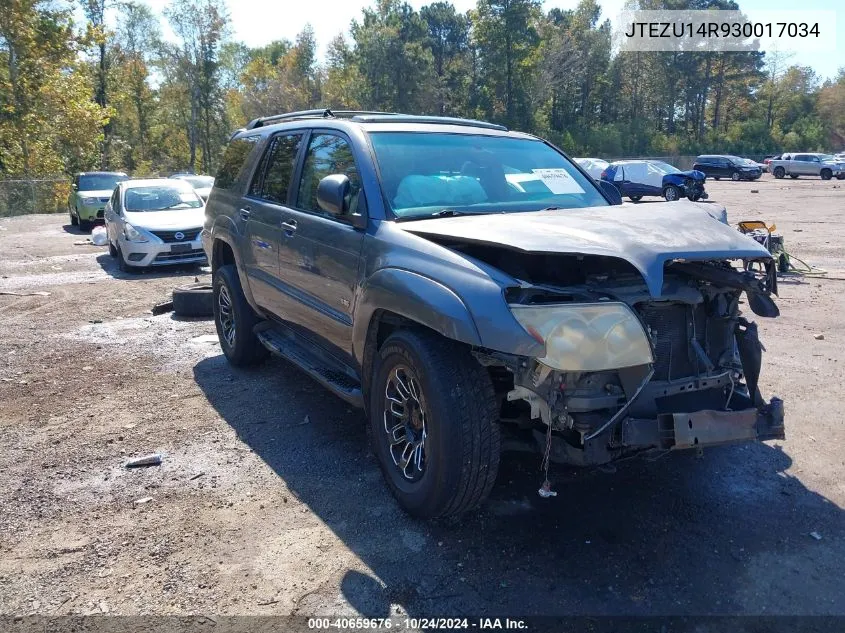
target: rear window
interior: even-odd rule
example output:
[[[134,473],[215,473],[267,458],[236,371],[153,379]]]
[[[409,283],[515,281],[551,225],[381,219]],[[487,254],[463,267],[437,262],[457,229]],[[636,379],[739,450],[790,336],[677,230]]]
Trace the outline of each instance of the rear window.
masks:
[[[259,138],[258,134],[236,139],[230,142],[225,151],[222,162],[214,183],[217,188],[227,189],[231,189],[237,181],[245,165],[247,159],[249,155]]]

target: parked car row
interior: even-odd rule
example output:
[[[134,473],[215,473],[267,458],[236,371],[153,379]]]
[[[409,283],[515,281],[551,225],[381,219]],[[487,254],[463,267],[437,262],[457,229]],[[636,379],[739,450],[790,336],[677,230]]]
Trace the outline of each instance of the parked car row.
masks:
[[[173,264],[202,263],[206,261],[199,237],[205,215],[205,205],[214,182],[214,177],[191,174],[175,174],[168,178],[132,179],[124,172],[85,172],[74,176],[68,207],[71,223],[86,231],[95,223],[105,223],[110,255],[117,258],[120,269],[126,271]]]

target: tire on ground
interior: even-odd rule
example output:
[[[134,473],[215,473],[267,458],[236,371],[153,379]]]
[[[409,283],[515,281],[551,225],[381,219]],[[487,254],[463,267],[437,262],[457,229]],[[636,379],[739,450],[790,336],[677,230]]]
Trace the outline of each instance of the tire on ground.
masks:
[[[174,288],[172,292],[173,302],[173,310],[176,315],[188,317],[213,317],[213,293],[211,284],[203,283],[198,283]]]
[[[221,347],[229,363],[235,366],[247,366],[257,364],[267,358],[269,352],[261,343],[254,333],[254,328],[260,320],[245,298],[236,267],[232,264],[219,267],[214,273],[212,282],[213,292],[212,302],[215,324]],[[224,335],[221,319],[220,294],[225,286],[234,318],[234,341],[231,345]]]
[[[391,492],[405,510],[414,516],[432,518],[459,514],[477,508],[489,495],[497,475],[500,452],[498,413],[493,387],[488,373],[471,355],[467,348],[427,330],[399,330],[388,338],[377,352],[370,392],[369,429],[373,448]],[[384,419],[387,382],[392,371],[398,364],[403,364],[416,374],[425,403],[426,449],[423,474],[416,482],[406,479],[391,457]]]

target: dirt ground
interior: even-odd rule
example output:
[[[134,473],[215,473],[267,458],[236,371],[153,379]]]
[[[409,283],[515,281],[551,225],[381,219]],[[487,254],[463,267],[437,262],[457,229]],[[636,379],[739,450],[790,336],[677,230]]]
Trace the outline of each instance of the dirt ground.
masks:
[[[786,400],[787,441],[707,450],[702,460],[689,453],[592,470],[552,469],[557,499],[539,499],[539,457],[507,452],[491,500],[481,511],[458,520],[428,523],[409,519],[395,505],[367,448],[363,417],[279,359],[248,372],[227,366],[209,321],[150,315],[150,308],[176,285],[209,278],[207,269],[184,269],[136,275],[122,275],[104,248],[74,244],[83,238],[64,216],[42,215],[0,219],[0,292],[48,292],[47,296],[0,295],[0,614],[295,614],[384,616],[405,613],[418,616],[565,614],[845,614],[845,427],[845,247],[845,182],[812,180],[778,181],[766,176],[758,183],[707,183],[712,200],[727,206],[731,221],[759,218],[776,223],[792,253],[829,271],[830,280],[789,276],[781,280],[780,319],[758,319],[766,348],[761,389]],[[163,451],[163,465],[134,471],[123,468],[126,457]]]

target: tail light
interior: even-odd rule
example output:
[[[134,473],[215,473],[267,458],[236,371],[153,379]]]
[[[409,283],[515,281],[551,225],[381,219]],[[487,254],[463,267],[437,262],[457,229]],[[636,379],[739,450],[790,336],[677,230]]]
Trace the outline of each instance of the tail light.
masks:
[[[600,177],[602,179],[606,178],[607,176],[607,171],[605,170],[601,172]]]

